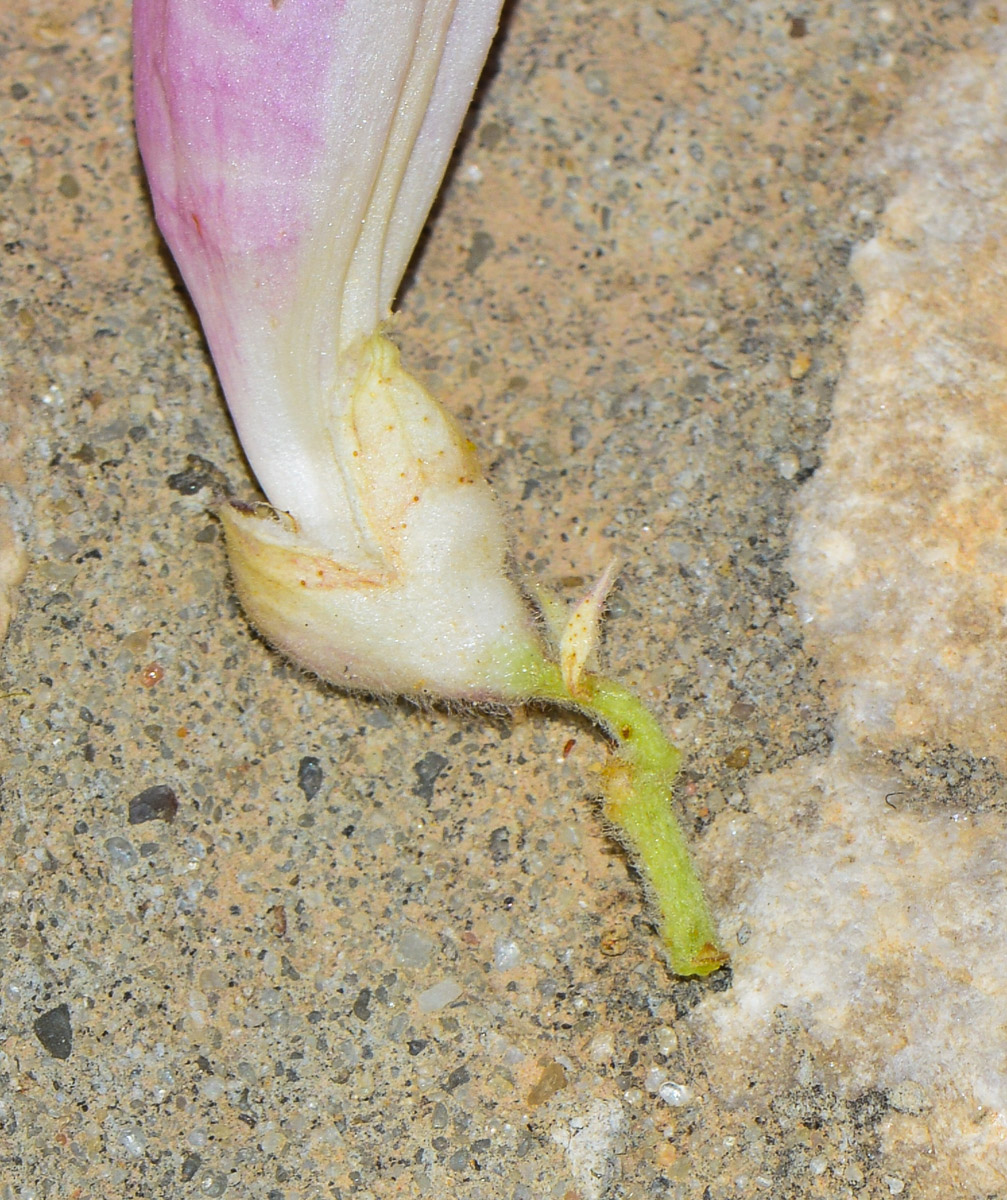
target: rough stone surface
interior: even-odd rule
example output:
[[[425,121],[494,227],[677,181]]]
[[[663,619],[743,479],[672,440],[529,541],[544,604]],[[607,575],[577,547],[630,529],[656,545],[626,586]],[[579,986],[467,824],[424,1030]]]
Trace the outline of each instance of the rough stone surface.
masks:
[[[871,578],[880,544],[857,509],[864,602],[844,589],[841,570],[812,585],[789,533],[795,510],[837,524],[815,489],[856,410],[843,365],[877,321],[862,243],[879,236],[889,265],[922,263],[912,245],[947,240],[948,293],[932,302],[943,345],[1000,379],[996,226],[985,254],[942,229],[946,211],[900,200],[924,125],[946,129],[945,155],[963,130],[947,80],[958,79],[989,125],[974,131],[972,160],[1000,155],[994,4],[660,5],[517,0],[402,300],[395,331],[406,361],[459,414],[509,514],[518,569],[572,599],[616,556],[626,567],[610,605],[605,651],[610,671],[642,691],[687,755],[678,804],[735,950],[734,972],[699,983],[667,977],[627,862],[605,837],[589,800],[600,743],[561,715],[424,712],[342,696],[286,667],[247,629],[229,588],[212,503],[223,492],[255,498],[192,313],[158,242],[132,141],[126,0],[23,1],[0,11],[0,495],[0,599],[19,575],[22,538],[31,561],[3,653],[0,698],[0,1200],[39,1196],[518,1200],[975,1195],[997,1189],[1002,1022],[982,994],[1003,987],[993,964],[949,966],[948,943],[993,937],[1001,899],[987,846],[1003,844],[997,710],[984,734],[980,683],[995,680],[1001,577],[997,460],[995,387],[972,387],[962,411],[907,402],[898,429],[911,451],[890,465],[917,509],[890,524],[930,556],[891,555],[899,590],[934,592],[931,608],[900,611]],[[129,799],[160,784],[178,796],[176,819],[129,825]],[[892,912],[890,947],[872,950],[879,896],[927,898],[928,914]],[[74,1037],[67,1060],[47,1053],[34,1022],[65,1005]],[[891,669],[862,652],[873,630],[827,622],[871,600]],[[933,1053],[957,1011],[989,1063]],[[879,488],[894,433],[868,435],[880,469],[851,474],[849,496]],[[914,668],[909,628],[928,615],[951,630]],[[996,189],[963,201],[962,230],[1003,219]],[[817,988],[815,911],[833,937],[835,987]],[[808,973],[781,954],[791,924],[807,949]],[[887,966],[912,993],[913,1014],[892,1006]],[[920,492],[920,439],[933,447],[934,490]],[[529,1103],[544,1074],[562,1086]],[[898,345],[883,350],[916,380]]]
[[[895,188],[875,237],[858,248],[850,265],[865,297],[836,396],[822,466],[802,493],[790,562],[806,639],[838,708],[833,750],[765,776],[749,790],[749,811],[719,823],[717,839],[738,873],[728,919],[752,932],[736,955],[735,988],[710,1010],[719,1041],[760,1057],[780,1008],[830,1050],[848,1095],[879,1085],[903,1116],[883,1121],[883,1143],[937,1194],[999,1188],[1007,1174],[1007,1072],[1002,1021],[1007,969],[1001,949],[1007,909],[1004,869],[1004,679],[1007,674],[1007,332],[1002,315],[1007,280],[1007,47],[1001,37],[980,51],[958,56],[908,106],[873,153],[872,164]],[[920,1092],[912,1104],[892,1100],[900,1088]]]

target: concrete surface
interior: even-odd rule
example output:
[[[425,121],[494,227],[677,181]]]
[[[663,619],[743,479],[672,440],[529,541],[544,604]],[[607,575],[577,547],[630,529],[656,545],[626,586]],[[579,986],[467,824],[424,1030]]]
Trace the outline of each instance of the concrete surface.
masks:
[[[997,4],[624,4],[515,0],[455,167],[404,290],[396,333],[407,361],[462,418],[509,513],[519,569],[575,598],[615,553],[626,564],[607,625],[607,667],[646,696],[688,757],[677,799],[734,955],[733,969],[699,984],[666,974],[625,859],[603,835],[589,799],[602,742],[561,715],[425,712],[343,696],[285,666],[248,629],[230,593],[212,497],[223,486],[254,497],[195,320],[155,234],[131,133],[127,3],[13,1],[0,16],[0,491],[0,592],[19,596],[0,676],[0,1198],[233,1196],[261,1200],[436,1197],[483,1200],[1006,1195],[1003,966],[993,967],[1004,910],[1002,728],[1002,351],[1003,107]],[[900,381],[942,334],[976,372]],[[948,586],[945,610],[878,604],[932,593],[935,571]],[[850,599],[841,565],[890,588]],[[901,416],[862,443],[856,429],[893,406]],[[939,610],[940,641],[902,635]],[[894,512],[889,549],[865,514]],[[947,205],[928,201],[924,183],[939,166]],[[885,692],[899,720],[862,699]],[[931,127],[958,130],[927,149]],[[31,564],[20,589],[20,538]]]

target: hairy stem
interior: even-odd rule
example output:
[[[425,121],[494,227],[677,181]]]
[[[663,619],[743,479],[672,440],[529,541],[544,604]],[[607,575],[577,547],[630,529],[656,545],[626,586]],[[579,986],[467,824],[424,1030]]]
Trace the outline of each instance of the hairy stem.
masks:
[[[575,693],[569,692],[559,668],[545,659],[523,663],[520,672],[528,698],[551,701],[580,711],[608,732],[618,748],[602,771],[603,813],[613,832],[626,849],[640,873],[658,917],[661,937],[672,970],[678,975],[706,975],[728,963],[728,955],[719,945],[717,931],[680,827],[671,808],[671,791],[682,758],[642,702],[623,686],[596,675],[584,674],[578,681]]]

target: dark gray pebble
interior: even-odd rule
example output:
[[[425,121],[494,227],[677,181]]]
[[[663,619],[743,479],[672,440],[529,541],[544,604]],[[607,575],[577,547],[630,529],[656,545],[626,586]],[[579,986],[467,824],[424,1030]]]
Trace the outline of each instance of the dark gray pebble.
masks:
[[[412,789],[413,793],[422,799],[429,801],[433,799],[434,785],[438,777],[448,765],[448,759],[442,755],[432,751],[414,764],[413,769],[418,779],[417,785]]]
[[[52,1057],[65,1060],[69,1057],[72,1047],[72,1030],[68,1005],[63,1003],[37,1017],[33,1024],[34,1032],[43,1046]]]
[[[166,785],[155,785],[146,789],[131,799],[129,803],[128,819],[131,826],[154,820],[161,820],[169,823],[174,821],[178,808],[178,799],[173,789]]]
[[[199,1169],[202,1164],[202,1160],[200,1155],[196,1153],[190,1153],[184,1159],[181,1170],[181,1178],[183,1182],[189,1182],[194,1178]]]
[[[494,865],[500,865],[510,857],[511,851],[509,830],[505,827],[498,827],[491,832],[489,840],[490,855]]]
[[[471,1074],[466,1066],[462,1065],[452,1071],[445,1082],[444,1087],[446,1091],[451,1092],[457,1088],[469,1082],[471,1078]]]
[[[372,996],[371,990],[365,986],[360,992],[356,1000],[353,1005],[353,1012],[356,1017],[363,1022],[367,1021],[371,1018],[370,1004]]]
[[[311,756],[303,756],[300,761],[298,771],[298,785],[308,800],[313,799],[320,789],[323,779],[323,770],[318,758]]]
[[[167,481],[169,487],[182,495],[194,495],[205,487],[228,494],[230,490],[226,476],[214,463],[196,454],[188,454],[186,469],[168,476]]]

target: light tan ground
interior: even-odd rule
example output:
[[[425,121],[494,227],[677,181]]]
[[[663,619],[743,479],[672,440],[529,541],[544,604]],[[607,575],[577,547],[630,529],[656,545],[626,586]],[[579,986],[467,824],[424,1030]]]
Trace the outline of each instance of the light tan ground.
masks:
[[[249,632],[231,599],[210,501],[221,480],[253,496],[194,321],[154,234],[131,137],[126,3],[14,3],[0,15],[0,369],[24,476],[2,475],[32,559],[3,660],[0,806],[0,1197],[37,1196],[458,1197],[462,1199],[947,1195],[949,1160],[929,1153],[934,1093],[901,1091],[821,1034],[813,1016],[776,1006],[760,1057],[704,1034],[727,981],[677,983],[664,974],[625,862],[601,834],[587,798],[601,748],[590,732],[561,718],[422,713],[339,696],[283,667]],[[403,299],[398,332],[407,360],[448,400],[477,443],[511,522],[520,569],[575,596],[615,553],[627,564],[607,632],[609,668],[645,693],[688,755],[679,801],[731,937],[750,940],[732,904],[774,861],[725,854],[722,834],[736,820],[771,825],[790,816],[799,788],[774,805],[760,780],[828,753],[837,678],[805,647],[788,568],[790,513],[820,461],[850,332],[861,312],[849,251],[872,235],[894,186],[864,165],[907,98],[989,34],[998,10],[937,5],[624,5],[517,0],[472,126]],[[954,797],[996,814],[1003,779],[981,745],[955,747],[927,820],[952,812]],[[129,824],[129,800],[152,785],[173,788],[176,820]],[[68,1058],[53,1057],[51,1029],[65,1003],[73,1039]],[[926,783],[929,761],[892,764]],[[733,990],[751,986],[740,947]],[[996,1055],[1002,1030],[974,1029]]]

